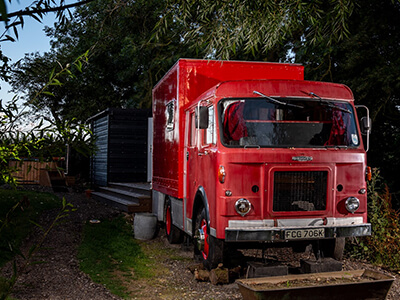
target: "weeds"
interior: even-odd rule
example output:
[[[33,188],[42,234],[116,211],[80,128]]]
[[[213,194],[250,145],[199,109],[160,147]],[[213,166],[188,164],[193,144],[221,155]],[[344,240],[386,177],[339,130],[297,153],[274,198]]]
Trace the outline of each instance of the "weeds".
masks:
[[[0,252],[3,264],[8,259],[13,258],[13,271],[11,277],[9,278],[0,277],[0,299],[2,300],[7,299],[12,292],[20,274],[24,273],[27,268],[32,265],[42,263],[42,262],[35,261],[35,256],[38,251],[40,251],[42,245],[51,230],[63,220],[70,212],[75,210],[71,204],[66,202],[65,197],[62,202],[62,208],[49,226],[45,228],[40,225],[33,219],[29,219],[30,214],[28,212],[20,214],[18,212],[20,211],[25,212],[30,206],[31,201],[29,197],[24,195],[21,200],[13,204],[9,210],[4,214],[0,215],[1,219],[0,220],[1,224],[0,231],[1,240],[2,247]],[[24,225],[21,233],[21,223],[29,224],[33,224],[41,230],[41,234],[37,242],[31,246],[27,253],[24,254],[20,249],[20,243],[29,231]],[[17,265],[16,255],[22,258],[21,264]],[[35,215],[39,214],[35,208],[31,208],[31,212]],[[20,193],[13,191],[14,194],[18,195]],[[12,235],[17,232],[16,238]],[[0,196],[4,196],[3,190]],[[39,203],[43,205],[44,201]],[[8,201],[2,201],[3,203]]]
[[[372,236],[355,239],[348,245],[352,257],[363,259],[367,259],[374,264],[383,265],[392,270],[400,270],[400,230],[399,213],[392,208],[392,199],[387,186],[383,182],[378,169],[374,169],[372,179],[368,185],[368,218],[372,228]]]
[[[32,222],[36,222],[43,211],[60,207],[60,199],[52,194],[27,191],[5,190],[0,188],[0,267],[13,258],[16,253],[11,249],[18,249],[25,238],[32,229]]]

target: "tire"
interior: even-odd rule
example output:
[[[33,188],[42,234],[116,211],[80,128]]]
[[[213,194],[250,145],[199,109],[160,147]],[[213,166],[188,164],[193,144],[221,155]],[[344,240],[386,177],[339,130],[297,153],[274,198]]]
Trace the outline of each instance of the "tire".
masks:
[[[343,259],[343,255],[345,246],[345,239],[346,238],[342,237],[341,238],[337,238],[331,239],[321,240],[317,242],[313,245],[313,250],[318,259],[318,257],[319,253],[322,257],[329,257],[334,258],[334,259],[339,261]]]
[[[194,251],[195,257],[198,257],[203,264],[205,268],[210,269],[217,267],[219,263],[224,263],[224,251],[225,245],[224,241],[209,235],[208,219],[205,208],[202,208],[198,213],[196,218],[195,225],[195,237],[196,235],[195,242]],[[204,237],[203,241],[205,245],[199,249],[198,242],[199,239],[197,231],[202,230]]]
[[[182,242],[183,240],[183,236],[182,231],[177,228],[173,223],[172,215],[171,210],[171,203],[170,199],[166,199],[165,209],[165,213],[164,217],[165,223],[165,231],[167,238],[168,242],[171,244],[177,244]]]

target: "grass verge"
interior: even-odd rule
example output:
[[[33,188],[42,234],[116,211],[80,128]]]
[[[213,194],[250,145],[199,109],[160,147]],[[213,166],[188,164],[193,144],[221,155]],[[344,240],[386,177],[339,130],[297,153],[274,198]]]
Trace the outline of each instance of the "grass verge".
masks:
[[[4,264],[12,259],[17,254],[22,242],[30,232],[33,226],[32,221],[36,222],[43,211],[60,207],[61,203],[61,199],[54,195],[49,193],[44,193],[28,191],[4,190],[0,188],[0,267],[4,266]]]
[[[114,294],[127,299],[130,295],[127,285],[132,281],[143,278],[150,278],[156,273],[152,267],[152,260],[145,255],[140,246],[133,238],[132,233],[132,228],[121,215],[120,217],[110,220],[103,220],[97,224],[92,224],[88,223],[85,225],[82,242],[78,249],[78,256],[81,270],[89,275],[94,281],[103,285]]]

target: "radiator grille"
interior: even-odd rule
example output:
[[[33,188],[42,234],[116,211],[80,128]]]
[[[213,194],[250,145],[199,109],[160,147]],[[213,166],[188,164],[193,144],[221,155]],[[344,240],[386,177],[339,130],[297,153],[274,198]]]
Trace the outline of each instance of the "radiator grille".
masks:
[[[327,181],[328,171],[290,171],[286,172],[274,172],[274,178],[273,211],[317,211],[326,209],[327,185]]]

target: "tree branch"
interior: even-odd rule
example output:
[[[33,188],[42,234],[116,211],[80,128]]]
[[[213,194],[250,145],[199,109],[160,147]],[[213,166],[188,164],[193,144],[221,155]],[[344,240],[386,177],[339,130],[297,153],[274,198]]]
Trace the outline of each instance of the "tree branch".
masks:
[[[87,4],[95,0],[85,0],[83,1],[77,2],[70,4],[61,6],[42,9],[22,10],[21,10],[7,14],[7,19],[14,17],[26,16],[30,16],[34,14],[41,14],[45,13],[54,12],[65,10],[70,8],[79,6]],[[0,16],[0,21],[5,21],[4,16]]]

